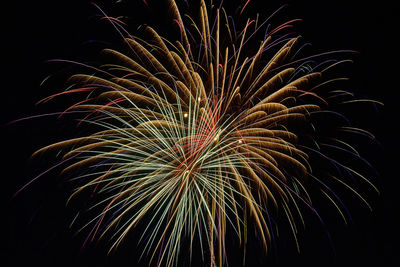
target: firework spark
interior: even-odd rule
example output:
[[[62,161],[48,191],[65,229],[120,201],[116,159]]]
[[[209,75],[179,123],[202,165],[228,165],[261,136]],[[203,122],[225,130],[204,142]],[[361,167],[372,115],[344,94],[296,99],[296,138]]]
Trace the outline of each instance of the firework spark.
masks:
[[[101,67],[85,66],[94,73],[72,75],[68,89],[43,99],[43,103],[64,95],[86,95],[58,115],[83,114],[78,124],[84,124],[91,134],[53,144],[38,150],[33,156],[54,151],[63,154],[64,173],[72,173],[79,186],[69,199],[88,192],[99,197],[91,209],[101,211],[83,226],[92,230],[85,241],[108,236],[113,241],[110,250],[116,249],[127,235],[144,220],[147,224],[139,240],[144,243],[143,253],[159,265],[176,266],[183,242],[189,242],[190,252],[196,243],[211,266],[225,266],[226,234],[234,234],[245,247],[247,236],[247,225],[252,223],[255,227],[266,251],[271,245],[272,231],[269,217],[276,213],[282,214],[286,217],[297,243],[298,222],[305,224],[300,207],[307,207],[319,217],[308,191],[310,184],[318,184],[321,192],[335,207],[346,222],[345,209],[337,196],[321,179],[329,179],[345,186],[369,206],[365,199],[344,180],[333,173],[317,178],[311,157],[317,157],[376,188],[361,173],[324,152],[328,148],[345,150],[362,159],[352,144],[338,138],[331,138],[330,143],[316,133],[312,117],[325,112],[341,117],[340,113],[328,110],[329,102],[345,96],[347,104],[352,95],[348,92],[337,90],[324,91],[336,78],[329,78],[329,71],[338,65],[349,61],[326,60],[318,64],[314,60],[334,52],[298,58],[302,46],[298,36],[284,32],[299,20],[291,20],[270,29],[269,20],[249,19],[243,25],[235,24],[222,6],[208,5],[201,0],[198,17],[182,16],[175,0],[168,0],[169,5],[180,35],[179,40],[169,40],[150,27],[145,27],[148,38],[144,39],[128,34],[121,20],[104,15],[124,39],[126,51],[103,49],[109,61]],[[338,127],[339,131],[372,135],[348,124],[344,117],[344,124]],[[243,16],[250,1],[244,1],[239,13]]]

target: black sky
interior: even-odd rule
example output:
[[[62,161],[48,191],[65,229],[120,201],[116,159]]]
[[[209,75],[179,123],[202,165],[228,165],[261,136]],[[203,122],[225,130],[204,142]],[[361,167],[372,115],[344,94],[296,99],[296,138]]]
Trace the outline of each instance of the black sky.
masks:
[[[2,66],[2,116],[1,121],[4,158],[2,162],[3,216],[1,260],[6,262],[2,266],[133,266],[130,261],[138,247],[124,248],[119,252],[108,257],[102,254],[105,250],[102,244],[79,251],[83,238],[68,228],[70,210],[64,206],[66,194],[54,172],[33,184],[14,199],[12,194],[41,171],[46,162],[30,162],[29,157],[35,150],[54,141],[67,138],[72,131],[53,119],[40,119],[21,122],[9,125],[10,121],[23,117],[44,112],[51,112],[53,106],[36,107],[35,103],[51,93],[50,89],[39,86],[41,81],[54,70],[61,69],[44,61],[57,58],[83,60],[94,58],[101,45],[90,40],[113,41],[118,35],[112,36],[112,31],[94,16],[99,13],[89,1],[14,1],[3,10],[2,35]],[[397,99],[395,95],[398,91],[395,54],[399,50],[395,43],[396,34],[394,6],[375,1],[293,1],[263,1],[267,4],[257,6],[266,17],[283,4],[290,4],[281,16],[304,19],[295,30],[318,51],[349,49],[360,52],[353,55],[354,63],[349,74],[351,89],[357,93],[384,102],[386,106],[375,113],[370,111],[359,117],[363,126],[374,133],[381,145],[372,144],[366,158],[374,164],[381,175],[373,180],[381,192],[381,196],[369,195],[374,212],[370,212],[359,203],[348,203],[355,222],[345,227],[336,215],[328,218],[327,225],[332,236],[336,252],[334,253],[321,227],[315,219],[310,221],[308,228],[300,235],[301,255],[297,254],[292,240],[281,242],[278,251],[267,260],[254,251],[249,252],[251,266],[314,266],[351,267],[377,266],[399,266],[399,261],[394,257],[397,250],[397,214],[398,208],[395,190],[398,174],[392,171],[397,168],[396,154],[392,154],[397,148],[396,124],[399,120],[395,111]],[[113,4],[117,1],[95,1],[111,16],[130,15],[129,6],[135,16],[130,18],[133,24],[142,21],[155,24],[165,18],[148,17],[149,13],[141,14],[138,10],[147,8],[140,0],[132,0],[135,4],[125,5]],[[255,8],[252,0],[247,8]]]

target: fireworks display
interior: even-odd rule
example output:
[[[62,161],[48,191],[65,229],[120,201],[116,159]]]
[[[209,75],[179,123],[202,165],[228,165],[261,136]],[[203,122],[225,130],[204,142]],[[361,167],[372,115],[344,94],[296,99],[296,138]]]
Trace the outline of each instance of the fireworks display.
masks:
[[[110,17],[95,4],[102,17],[112,25],[122,41],[121,49],[107,48],[102,51],[103,61],[98,66],[64,60],[53,60],[77,66],[87,71],[70,76],[66,89],[41,100],[41,104],[64,97],[72,99],[73,103],[56,116],[78,119],[79,136],[49,145],[35,152],[33,158],[56,155],[62,159],[53,168],[62,168],[62,174],[78,186],[67,201],[84,200],[91,205],[89,211],[79,210],[74,222],[86,236],[83,246],[94,240],[101,239],[109,245],[109,252],[116,250],[131,233],[140,227],[138,242],[141,246],[141,256],[157,266],[179,266],[180,256],[198,250],[206,266],[226,266],[229,262],[227,255],[227,243],[234,238],[245,253],[250,228],[255,231],[263,250],[267,252],[273,245],[279,221],[286,220],[284,231],[290,231],[296,246],[300,250],[297,233],[307,223],[302,214],[306,210],[324,223],[313,203],[314,195],[332,205],[345,223],[350,219],[348,212],[335,188],[350,192],[371,210],[370,204],[353,185],[361,182],[373,191],[379,192],[361,168],[373,169],[346,137],[350,135],[374,138],[372,134],[356,127],[336,107],[353,103],[366,102],[376,105],[378,101],[355,98],[353,93],[335,86],[336,82],[345,79],[335,74],[335,69],[351,61],[347,59],[336,59],[354,53],[346,50],[307,55],[303,52],[305,44],[301,37],[290,31],[297,19],[274,25],[275,13],[268,17],[260,16],[245,18],[249,0],[232,14],[225,10],[223,1],[200,1],[189,8],[190,14],[182,13],[180,7],[188,4],[184,1],[167,0],[173,39],[168,34],[147,26],[142,26],[141,35],[126,31],[127,25],[118,18]],[[359,163],[353,166],[343,159],[343,153]],[[89,220],[82,221],[80,216],[87,212]]]

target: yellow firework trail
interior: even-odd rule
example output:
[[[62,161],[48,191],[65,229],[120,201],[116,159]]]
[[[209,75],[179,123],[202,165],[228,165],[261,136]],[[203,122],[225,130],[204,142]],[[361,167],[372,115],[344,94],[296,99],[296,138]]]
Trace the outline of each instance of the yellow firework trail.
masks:
[[[112,244],[110,250],[115,249],[142,220],[147,222],[141,239],[145,246],[143,252],[159,265],[171,266],[177,265],[182,243],[189,242],[191,251],[196,242],[212,267],[226,264],[225,245],[228,226],[244,247],[247,239],[247,225],[253,223],[266,251],[271,246],[271,223],[266,219],[273,210],[285,215],[295,237],[298,230],[296,216],[304,223],[299,206],[305,206],[314,211],[307,188],[310,181],[319,181],[312,170],[311,154],[327,159],[334,165],[369,183],[360,172],[324,154],[318,149],[322,144],[314,139],[315,147],[301,142],[298,137],[302,130],[312,128],[310,116],[327,109],[328,99],[318,95],[322,87],[336,79],[325,79],[325,72],[345,61],[334,61],[312,67],[308,62],[319,55],[300,59],[296,57],[301,46],[299,39],[288,34],[280,34],[298,20],[289,21],[270,30],[258,44],[256,38],[266,24],[250,19],[240,28],[232,23],[224,9],[211,8],[202,0],[198,17],[182,16],[174,0],[169,0],[174,22],[179,26],[180,40],[169,40],[150,27],[145,28],[149,38],[144,40],[126,33],[119,20],[104,16],[124,37],[127,48],[124,52],[108,49],[103,50],[110,63],[94,69],[95,74],[75,74],[68,80],[72,85],[67,91],[50,96],[44,102],[63,94],[86,93],[87,97],[80,100],[63,112],[81,111],[85,114],[80,123],[86,123],[89,129],[96,129],[93,133],[47,146],[37,151],[36,155],[52,150],[61,151],[68,164],[62,172],[81,172],[74,179],[83,183],[70,197],[89,191],[102,197],[94,206],[102,208],[101,212],[85,225],[91,229],[89,238],[111,236]],[[322,188],[321,193],[335,206],[346,222],[342,206],[329,188]],[[342,147],[359,156],[355,148],[343,140],[333,139],[334,147]],[[332,174],[328,179],[336,180],[365,201],[349,184]],[[363,133],[360,129],[345,125],[343,131]],[[333,91],[332,97],[344,91]]]

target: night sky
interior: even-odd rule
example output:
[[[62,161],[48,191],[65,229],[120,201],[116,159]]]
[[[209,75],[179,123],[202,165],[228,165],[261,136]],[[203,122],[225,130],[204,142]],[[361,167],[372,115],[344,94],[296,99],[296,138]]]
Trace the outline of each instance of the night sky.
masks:
[[[72,71],[67,66],[45,62],[52,59],[67,59],[79,61],[94,61],[100,50],[108,44],[121,42],[105,20],[101,21],[96,16],[100,12],[88,1],[45,1],[14,1],[3,10],[2,35],[2,64],[2,110],[1,114],[2,152],[2,218],[3,222],[2,233],[1,266],[134,266],[140,250],[133,241],[124,243],[118,252],[106,257],[107,242],[94,243],[81,250],[85,235],[75,235],[77,227],[70,228],[74,207],[64,205],[70,188],[57,175],[57,171],[50,172],[13,198],[15,192],[51,164],[52,159],[29,160],[30,155],[36,150],[48,144],[75,136],[75,125],[52,117],[36,119],[10,124],[8,122],[27,116],[57,111],[57,101],[44,105],[34,106],[37,101],[57,91],[56,85],[40,87],[41,81],[50,74]],[[385,103],[385,107],[374,109],[367,105],[354,106],[356,124],[374,133],[378,142],[364,142],[361,149],[363,156],[373,164],[380,175],[370,178],[381,192],[379,196],[367,190],[365,195],[373,208],[373,213],[354,198],[343,199],[352,214],[353,222],[346,226],[335,213],[323,212],[326,227],[332,237],[333,249],[327,237],[325,228],[310,214],[306,215],[306,229],[299,234],[301,253],[297,253],[293,239],[281,229],[282,237],[268,257],[263,256],[256,241],[249,244],[247,259],[248,266],[320,266],[340,267],[345,266],[399,266],[399,260],[394,255],[398,248],[397,214],[398,208],[395,182],[398,178],[396,154],[391,154],[397,147],[395,100],[398,89],[395,54],[398,49],[395,44],[394,7],[375,1],[306,1],[257,1],[268,3],[255,5],[252,0],[247,8],[255,8],[266,17],[286,2],[289,6],[277,16],[281,21],[297,18],[304,19],[296,27],[296,31],[303,36],[303,40],[312,44],[312,51],[318,52],[345,49],[359,51],[351,56],[354,62],[345,74],[350,80],[346,86],[360,96],[365,96]],[[154,25],[168,20],[168,13],[163,17],[161,8],[151,13],[140,0],[132,0],[130,4],[113,1],[95,1],[109,16],[129,15],[128,21],[134,25],[133,29],[142,22]],[[228,254],[229,266],[240,266],[238,256]],[[203,266],[194,262],[192,266]]]

